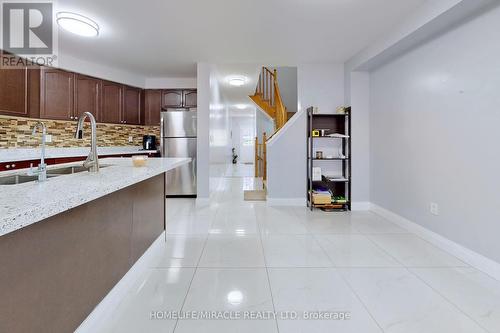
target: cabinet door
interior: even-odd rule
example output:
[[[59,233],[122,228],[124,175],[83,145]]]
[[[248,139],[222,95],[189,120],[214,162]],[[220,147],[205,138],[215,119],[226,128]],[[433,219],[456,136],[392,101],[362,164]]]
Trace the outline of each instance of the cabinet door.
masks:
[[[0,68],[0,114],[19,116],[29,116],[28,103],[28,71],[27,67],[19,67],[19,69],[8,69]],[[7,56],[1,55],[0,57],[0,61]]]
[[[74,117],[77,119],[85,112],[89,112],[94,115],[95,119],[99,119],[100,107],[100,95],[99,97],[100,80],[82,75],[76,73],[75,78],[75,93],[74,97],[75,101]]]
[[[124,123],[129,124],[141,124],[141,89],[130,87],[125,87],[124,107],[123,118]]]
[[[183,94],[182,90],[164,90],[162,93],[162,108],[166,109],[167,108],[179,108],[183,106]]]
[[[184,90],[183,93],[183,106],[187,108],[193,108],[197,107],[197,91],[195,90]]]
[[[99,121],[106,123],[114,123],[118,124],[122,121],[123,101],[123,85],[107,81],[103,81],[102,86],[102,108],[100,114]]]
[[[74,74],[72,73],[56,69],[46,68],[42,68],[41,73],[40,117],[45,119],[68,120],[76,120],[73,113],[74,107],[73,99],[74,95]]]
[[[160,124],[161,102],[161,90],[147,90],[145,93],[145,125],[153,125],[155,126]]]

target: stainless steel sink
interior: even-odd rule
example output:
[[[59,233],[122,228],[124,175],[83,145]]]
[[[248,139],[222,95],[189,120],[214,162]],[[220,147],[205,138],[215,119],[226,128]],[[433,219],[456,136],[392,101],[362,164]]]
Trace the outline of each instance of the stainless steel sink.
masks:
[[[14,174],[12,175],[0,177],[0,185],[14,185],[21,184],[29,182],[37,181],[39,176],[35,175],[32,176],[24,174]],[[89,169],[79,165],[77,166],[70,166],[58,168],[50,169],[47,170],[47,178],[52,178],[60,176],[78,173],[88,171]],[[105,168],[111,165],[100,165],[100,168]]]
[[[89,171],[89,169],[84,167],[84,166],[79,165],[77,166],[71,166],[58,168],[50,169],[47,170],[47,175],[51,175],[56,176],[65,175]],[[109,165],[101,165],[98,167],[103,168],[105,168],[111,166]]]
[[[38,180],[38,176],[36,175],[32,176],[26,175],[12,175],[8,176],[0,177],[0,185],[15,185],[34,181]],[[50,176],[48,174],[47,178],[50,178],[55,177],[54,175]]]

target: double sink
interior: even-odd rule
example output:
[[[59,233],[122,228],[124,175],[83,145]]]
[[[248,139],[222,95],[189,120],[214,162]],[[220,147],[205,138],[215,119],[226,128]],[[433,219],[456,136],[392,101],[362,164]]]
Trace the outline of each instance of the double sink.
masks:
[[[26,183],[35,181],[39,180],[37,175],[32,176],[24,174],[14,174],[6,176],[0,177],[0,185],[14,185]],[[59,176],[73,174],[88,171],[88,168],[79,165],[77,166],[68,166],[59,168],[47,169],[47,179],[53,178]],[[100,165],[100,168],[105,168],[111,165]]]

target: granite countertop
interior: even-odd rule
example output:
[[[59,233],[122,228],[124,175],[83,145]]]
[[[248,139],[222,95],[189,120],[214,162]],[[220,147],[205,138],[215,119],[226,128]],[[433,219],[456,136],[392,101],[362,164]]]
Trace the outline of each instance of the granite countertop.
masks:
[[[149,158],[146,167],[133,167],[131,158],[106,158],[100,160],[100,164],[109,166],[100,169],[99,173],[93,174],[86,172],[64,175],[52,178],[42,183],[32,182],[16,185],[0,185],[0,236],[4,235],[99,198],[111,193],[153,177],[190,162],[190,158]],[[82,163],[67,163],[63,166],[80,165]],[[57,168],[63,165],[54,165],[49,168]],[[4,171],[1,175],[8,175]],[[22,173],[22,170],[15,173]]]
[[[9,162],[14,162],[26,160],[35,160],[40,158],[41,151],[40,148],[18,148],[14,149],[0,149],[0,163]],[[90,149],[89,147],[61,148],[52,148],[46,147],[46,158],[55,158],[88,156]],[[117,146],[111,147],[98,147],[98,155],[123,155],[149,152],[157,154],[158,150],[150,150],[146,151],[142,149],[142,146]]]

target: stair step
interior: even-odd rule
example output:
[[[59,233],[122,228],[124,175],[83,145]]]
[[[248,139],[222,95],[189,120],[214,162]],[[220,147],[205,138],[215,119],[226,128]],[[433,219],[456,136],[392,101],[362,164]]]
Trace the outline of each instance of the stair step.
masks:
[[[267,193],[265,190],[248,190],[244,191],[244,200],[247,201],[266,201],[266,197]]]

